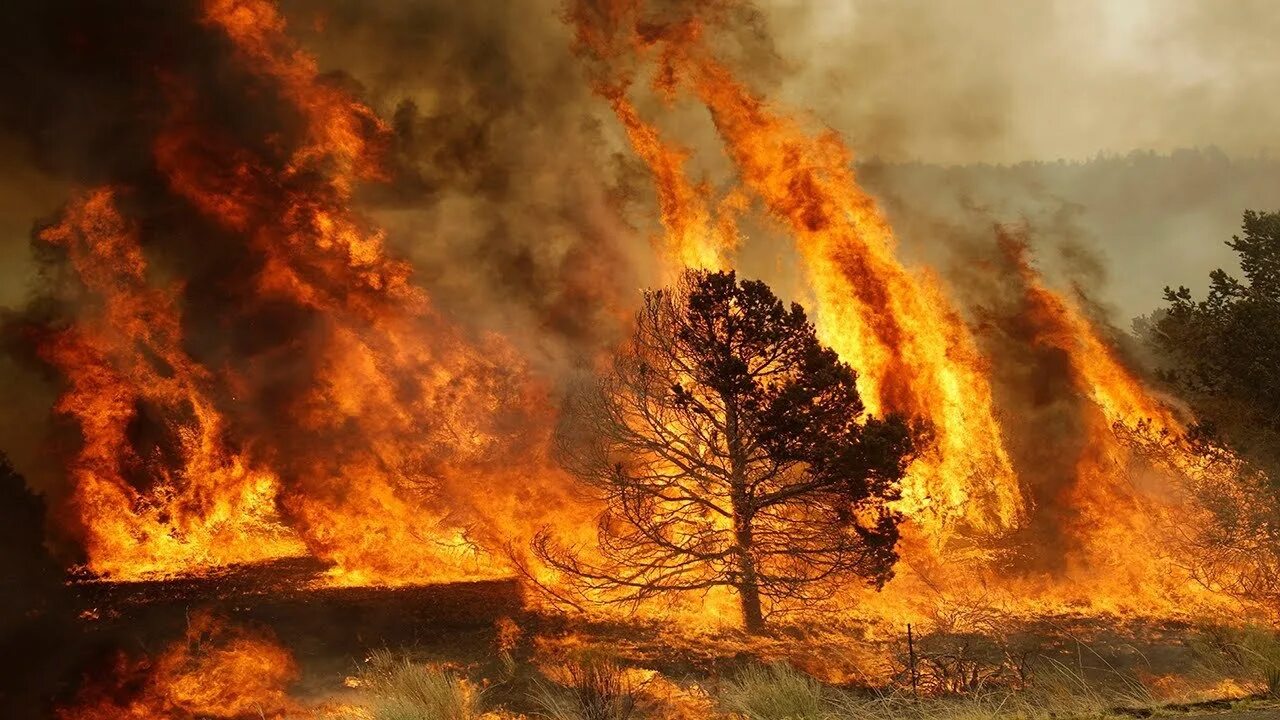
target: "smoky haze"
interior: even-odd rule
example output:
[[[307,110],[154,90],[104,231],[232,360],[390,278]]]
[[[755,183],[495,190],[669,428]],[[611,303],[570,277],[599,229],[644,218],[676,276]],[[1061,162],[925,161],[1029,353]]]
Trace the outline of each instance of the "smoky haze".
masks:
[[[1262,90],[1280,76],[1280,58],[1268,50],[1280,24],[1272,2],[995,0],[949,2],[846,0],[819,3],[768,0],[751,19],[762,39],[736,53],[771,94],[843,133],[859,158],[941,165],[1089,159],[1097,154],[1216,146],[1234,160],[1275,148],[1280,102]],[[620,206],[649,192],[613,123],[582,80],[558,0],[487,4],[285,0],[292,34],[319,57],[321,69],[345,75],[399,132],[402,182],[378,199],[380,218],[448,298],[472,300],[495,287],[511,297],[496,315],[534,306],[553,333],[582,341],[598,323],[563,310],[588,298],[574,275],[616,272],[628,292],[647,278],[647,253],[630,240],[650,232],[644,212],[625,213]],[[868,179],[874,191],[892,200],[904,225],[915,207],[931,221],[969,221],[944,206],[976,204],[1008,217],[1056,214],[1064,207],[1080,207],[1080,231],[1115,276],[1167,264],[1170,277],[1102,293],[1125,316],[1147,311],[1164,283],[1200,284],[1202,263],[1231,263],[1230,253],[1213,249],[1234,229],[1243,206],[1266,202],[1277,188],[1258,174],[1228,169],[1206,184],[1202,175],[1162,179],[1163,193],[1135,211],[1159,220],[1159,230],[1114,236],[1116,224],[1083,193],[1031,173],[1005,173],[996,200],[987,180],[890,171]],[[36,91],[33,108],[30,91],[43,81],[76,88],[75,49],[66,38],[41,39],[41,31],[75,30],[52,25],[63,2],[28,14],[29,38],[8,49],[14,61],[11,91],[27,115],[18,139],[6,137],[4,201],[0,204],[0,304],[20,304],[32,270],[26,241],[33,219],[51,214],[84,172],[67,157],[126,120],[114,102],[94,105],[110,122],[78,121],[85,103],[105,92]],[[616,259],[604,269],[580,256],[583,245],[615,247]],[[441,253],[469,261],[443,272],[436,260]],[[1146,192],[1131,180],[1112,193]],[[1176,257],[1193,257],[1197,267],[1180,266]]]
[[[1108,2],[1104,0],[960,0],[956,2],[841,0],[823,3],[777,0],[761,4],[787,81],[770,88],[781,100],[805,110],[843,134],[865,167],[862,180],[887,205],[900,237],[914,257],[944,267],[953,260],[945,246],[948,235],[984,233],[993,222],[1030,223],[1030,240],[1047,271],[1059,281],[1081,281],[1079,263],[1060,262],[1061,248],[1074,257],[1092,256],[1086,286],[1121,326],[1158,305],[1164,285],[1185,285],[1202,292],[1212,267],[1236,268],[1234,256],[1222,243],[1238,230],[1241,210],[1280,208],[1280,168],[1267,155],[1277,147],[1280,102],[1263,90],[1280,77],[1280,58],[1267,49],[1280,27],[1280,16],[1266,0],[1218,3],[1195,0]]]
[[[961,0],[941,4],[924,0],[835,0],[821,3],[775,0],[764,4],[778,50],[791,69],[781,90],[785,100],[805,107],[846,134],[859,155],[937,163],[1013,163],[1030,160],[1083,159],[1100,152],[1125,153],[1138,148],[1167,152],[1184,147],[1215,145],[1232,154],[1249,154],[1278,147],[1274,129],[1280,119],[1280,102],[1263,90],[1280,75],[1280,58],[1268,49],[1280,26],[1274,3],[1258,0],[1223,3],[1200,0]]]

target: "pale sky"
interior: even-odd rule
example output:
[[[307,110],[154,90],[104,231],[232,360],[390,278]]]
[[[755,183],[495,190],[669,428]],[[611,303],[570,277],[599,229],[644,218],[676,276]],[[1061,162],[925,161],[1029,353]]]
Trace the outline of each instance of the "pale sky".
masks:
[[[849,136],[862,154],[943,162],[1014,162],[1027,159],[1088,158],[1096,153],[1216,145],[1236,155],[1277,147],[1274,128],[1280,123],[1280,101],[1267,89],[1280,80],[1280,58],[1271,41],[1280,35],[1280,4],[1266,0],[865,0],[772,0],[764,5],[782,58],[798,73],[781,88],[788,102],[808,109]]]

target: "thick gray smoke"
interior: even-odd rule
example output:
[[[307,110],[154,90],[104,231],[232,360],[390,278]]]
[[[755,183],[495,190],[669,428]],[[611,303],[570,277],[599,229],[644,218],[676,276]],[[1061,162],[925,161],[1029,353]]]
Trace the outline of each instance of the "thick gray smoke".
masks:
[[[476,326],[498,330],[530,345],[531,355],[556,363],[611,339],[619,319],[609,314],[630,305],[635,289],[645,282],[648,252],[624,217],[634,173],[606,108],[592,96],[571,53],[571,37],[553,2],[529,0],[508,3],[386,2],[288,0],[282,5],[292,21],[292,33],[317,55],[321,68],[339,70],[357,80],[366,99],[395,128],[397,176],[391,187],[372,187],[365,199],[391,239],[419,267],[419,278],[442,308]]]
[[[291,33],[318,57],[321,70],[342,75],[398,130],[399,181],[368,198],[394,241],[419,262],[423,279],[447,307],[468,313],[481,327],[524,327],[549,360],[558,361],[601,339],[602,318],[581,309],[614,304],[651,279],[644,240],[653,230],[646,183],[606,108],[590,93],[558,0],[481,3],[284,0]],[[1280,59],[1265,51],[1280,22],[1270,2],[969,0],[941,4],[919,0],[841,0],[820,3],[768,0],[737,18],[741,42],[729,49],[736,65],[751,67],[751,82],[845,134],[859,158],[944,164],[1086,159],[1097,154],[1216,145],[1235,158],[1274,146],[1280,103],[1258,90],[1280,74]],[[1209,265],[1232,260],[1218,249],[1245,205],[1261,204],[1280,188],[1256,170],[1214,166],[1209,174],[1184,164],[1151,170],[1141,177],[1117,164],[1062,179],[1052,166],[1005,172],[891,167],[867,177],[873,190],[888,200],[909,246],[937,243],[918,229],[925,224],[968,222],[963,206],[976,206],[1008,220],[1073,217],[1081,237],[1123,283],[1103,283],[1100,294],[1125,317],[1149,310],[1164,283],[1196,283]],[[86,182],[85,165],[123,154],[116,130],[129,123],[120,80],[75,63],[95,50],[73,47],[75,27],[57,19],[61,1],[21,19],[30,37],[11,49],[15,76],[33,78],[13,86],[9,125],[20,124],[19,139],[5,135],[4,199],[0,201],[0,305],[20,304],[32,271],[26,240],[32,221],[56,210],[72,182]],[[697,119],[679,133],[697,146]],[[86,122],[86,102],[101,120]],[[127,66],[127,56],[103,66]]]

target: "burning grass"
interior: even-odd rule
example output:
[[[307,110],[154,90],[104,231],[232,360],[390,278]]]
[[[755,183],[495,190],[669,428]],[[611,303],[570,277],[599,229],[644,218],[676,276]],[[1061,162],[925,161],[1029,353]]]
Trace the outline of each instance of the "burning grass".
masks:
[[[849,627],[818,631],[783,625],[767,636],[738,633],[702,634],[654,624],[565,623],[565,617],[527,614],[498,617],[468,649],[458,643],[458,633],[396,644],[368,653],[345,685],[340,679],[351,665],[335,656],[333,638],[316,634],[322,626],[297,620],[275,637],[253,627],[197,614],[185,632],[153,657],[136,657],[84,682],[84,689],[59,710],[59,720],[120,720],[133,717],[307,720],[768,720],[971,720],[1123,717],[1149,714],[1163,707],[1183,712],[1226,707],[1245,697],[1263,698],[1274,673],[1276,635],[1260,628],[1231,629],[1100,617],[1042,619],[965,632],[942,626],[917,627],[908,657],[898,638]],[[416,602],[421,596],[388,590],[383,600],[393,605]],[[389,637],[411,638],[415,624],[385,629]]]
[[[122,654],[103,677],[84,683],[75,701],[57,713],[58,720],[132,720],[136,718],[171,718],[175,720],[202,718],[234,719],[246,717],[283,718],[291,716],[301,708],[288,694],[289,687],[299,678],[299,667],[290,653],[265,632],[231,625],[207,612],[193,615],[183,637],[154,658],[132,658]]]
[[[606,662],[553,667],[543,674],[531,667],[521,671],[542,677],[517,692],[508,687],[504,702],[490,710],[487,718],[547,718],[551,720],[1013,720],[1032,720],[1141,717],[1156,714],[1190,714],[1240,707],[1257,707],[1257,701],[1242,697],[1174,703],[1131,673],[1112,669],[1110,677],[1100,678],[1088,669],[1050,660],[1040,662],[1026,684],[1016,687],[994,687],[975,692],[919,695],[900,685],[871,689],[826,684],[784,662],[750,662],[728,674],[678,679]],[[367,687],[369,708],[405,695],[387,684],[372,683]],[[473,716],[439,714],[432,699],[417,704],[417,714],[385,717],[428,718],[468,718]],[[1227,682],[1219,687],[1240,688]]]

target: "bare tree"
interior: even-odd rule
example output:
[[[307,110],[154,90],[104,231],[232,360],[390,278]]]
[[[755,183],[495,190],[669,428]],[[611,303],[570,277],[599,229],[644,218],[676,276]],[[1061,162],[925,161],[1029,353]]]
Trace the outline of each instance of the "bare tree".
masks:
[[[598,522],[598,548],[561,546],[544,530],[534,548],[546,562],[578,579],[594,597],[611,602],[633,602],[666,593],[730,587],[739,595],[744,626],[754,632],[763,629],[766,614],[788,601],[812,601],[828,595],[853,578],[878,587],[892,575],[900,516],[888,509],[913,449],[912,430],[904,419],[867,417],[856,389],[854,371],[819,342],[800,305],[785,306],[762,281],[738,281],[732,272],[688,271],[673,290],[648,291],[631,340],[617,355],[610,370],[579,388],[568,400],[558,436],[559,457],[570,471],[601,494],[607,508]]]

